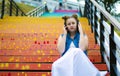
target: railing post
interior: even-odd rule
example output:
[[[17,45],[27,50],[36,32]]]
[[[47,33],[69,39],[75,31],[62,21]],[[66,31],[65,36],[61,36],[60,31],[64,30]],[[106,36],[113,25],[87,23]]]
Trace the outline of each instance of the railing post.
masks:
[[[90,11],[91,13],[90,8],[90,0],[87,0],[87,16],[89,23],[89,25],[91,25],[90,20]]]
[[[102,61],[103,63],[104,61],[103,54],[104,50],[105,50],[103,45],[104,41],[104,32],[103,19],[103,15],[104,14],[100,13],[100,17],[101,15],[100,20],[100,49],[101,55],[102,59],[101,57]]]
[[[3,19],[4,13],[5,4],[5,0],[2,0],[2,10],[0,11],[1,13],[1,19]]]
[[[83,16],[80,6],[79,7],[79,15],[82,17]]]
[[[38,14],[37,13],[37,9],[35,11],[36,13],[36,17]]]
[[[35,13],[33,13],[33,18],[35,15]],[[33,10],[33,12],[34,12],[34,11]]]
[[[117,76],[115,72],[116,70],[116,56],[115,58],[116,50],[116,46],[113,40],[114,38],[114,28],[111,24],[111,33],[109,37],[110,43],[110,75],[113,76]]]
[[[98,38],[97,29],[98,29],[97,26],[98,28],[97,22],[98,20],[96,15],[97,11],[97,9],[94,5],[94,30],[95,42],[97,45],[97,36]]]
[[[94,29],[93,16],[93,4],[94,3],[90,2],[91,6],[90,4],[90,17],[91,29],[92,34]]]
[[[16,16],[18,16],[18,8],[16,8]]]
[[[89,9],[87,9],[91,7],[89,7],[89,3],[88,0],[86,0],[86,10],[85,13],[86,11],[86,16],[88,19],[89,22]],[[90,21],[89,24],[90,26]]]
[[[12,1],[14,0],[10,0],[10,14],[8,15],[12,16]]]
[[[45,9],[45,5],[43,8],[44,8],[44,13],[46,10]]]
[[[31,16],[29,17],[32,17],[32,13],[28,14]]]
[[[84,11],[84,17],[87,17],[87,1],[85,0],[85,4]]]

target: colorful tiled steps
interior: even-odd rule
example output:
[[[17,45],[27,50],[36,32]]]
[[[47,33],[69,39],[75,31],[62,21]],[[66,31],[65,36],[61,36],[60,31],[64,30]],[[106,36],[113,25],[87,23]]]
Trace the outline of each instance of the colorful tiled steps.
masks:
[[[7,63],[14,62],[22,62],[20,63],[25,62],[23,63],[27,62],[25,63],[31,62],[29,63],[36,62],[38,63],[43,62],[53,62],[59,58],[61,56],[55,55],[49,56],[35,55],[25,56],[27,55],[23,55],[21,56],[0,56],[0,62],[4,62],[2,63],[7,62],[5,63],[9,62]]]
[[[51,71],[51,69],[52,63],[37,63],[33,62],[35,63],[0,63],[0,71],[4,70],[5,71],[11,71],[9,70],[13,71],[11,70],[15,71],[19,70],[18,71],[30,70],[28,71],[35,70],[41,70],[42,71],[47,70]],[[98,68],[100,69],[98,70],[107,70],[107,68],[105,64],[93,64]]]
[[[40,71],[36,72],[26,72],[22,71],[24,72],[0,72],[0,76],[51,76],[51,73],[49,72],[38,72]]]
[[[0,55],[0,62],[53,62],[59,58],[60,57],[58,53],[53,55],[48,55],[44,54],[43,56],[43,54],[33,55],[26,55],[26,53],[22,55],[15,55],[17,54],[13,55],[12,54],[10,55]],[[96,51],[93,51],[89,52],[88,50],[88,56],[90,60],[94,63],[100,63],[101,61],[101,57],[100,53]],[[94,55],[95,54],[97,55]]]
[[[19,33],[12,34],[10,33],[0,33],[0,41],[2,44],[0,48],[3,49],[10,49],[8,50],[12,49],[19,50],[19,49],[26,50],[31,49],[31,50],[36,48],[37,49],[41,48],[42,50],[41,46],[46,45],[48,47],[53,47],[51,46],[56,45],[52,48],[56,48],[57,40],[58,36],[59,38],[58,34],[60,33],[51,34],[53,33],[47,33],[43,34],[45,33],[41,34],[42,33],[38,34],[37,33],[31,34],[33,33],[29,34],[31,33],[21,33],[23,34]],[[88,49],[99,49],[99,46],[94,44],[94,42],[93,38],[88,36],[90,38],[89,41],[90,43]]]
[[[0,76],[50,76],[51,64],[60,57],[59,52],[58,54],[56,43],[57,45],[57,39],[62,32],[63,26],[64,26],[63,21],[61,18],[48,18],[40,17],[42,18],[20,17],[6,17],[2,20],[0,20],[0,63],[0,70],[3,72],[0,72]],[[89,56],[89,58],[99,70],[107,70],[106,64],[102,63],[101,62],[101,58],[99,50],[100,49],[98,45],[96,43],[95,45],[94,35],[95,34],[91,33],[90,27],[86,18],[81,18],[79,19],[81,23],[83,28],[89,39],[88,58]],[[6,70],[6,69],[10,71],[8,72],[4,72],[1,70]],[[11,73],[10,70],[13,70]],[[43,72],[44,69],[44,74]],[[41,69],[41,73],[40,71]]]

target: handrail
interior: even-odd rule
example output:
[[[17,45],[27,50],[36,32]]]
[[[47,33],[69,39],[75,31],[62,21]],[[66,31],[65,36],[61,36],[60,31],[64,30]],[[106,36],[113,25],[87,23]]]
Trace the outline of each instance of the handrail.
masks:
[[[119,31],[120,29],[120,23],[114,18],[104,9],[94,0],[90,0],[101,12],[112,24],[112,26],[113,24],[115,28],[116,27]]]
[[[9,4],[9,16],[15,15],[16,16],[20,15],[21,16],[33,16],[37,17],[40,16],[46,11],[47,7],[48,6],[43,5],[36,8],[26,14],[24,12],[15,2],[14,0],[8,0]],[[3,18],[4,14],[4,12],[7,10],[4,10],[4,9],[6,5],[5,4],[5,0],[2,0],[2,5],[1,16],[0,17]],[[4,2],[4,3],[3,4],[3,2]]]
[[[1,14],[0,18],[2,19],[4,15],[4,12],[5,2],[6,1],[2,0],[2,5],[0,7],[1,7],[0,16]]]
[[[34,17],[35,16],[39,17],[40,16],[46,11],[45,7],[48,7],[46,5],[42,5],[32,10],[26,14],[26,15],[30,17],[33,16]]]
[[[79,12],[79,3],[71,2],[72,1],[67,1],[66,5],[67,3],[67,6],[76,7],[76,8]],[[74,9],[75,9],[75,8],[74,7]]]
[[[80,6],[79,7],[79,14],[82,18],[83,16]]]
[[[117,35],[114,29],[115,28],[120,31],[120,23],[114,18],[103,8],[94,0],[85,0],[85,6],[84,15],[88,18],[89,22],[90,26],[91,24],[91,29],[93,33],[94,31],[95,41],[95,42],[99,44],[100,46],[100,50],[102,57],[102,62],[104,62],[105,61],[108,67],[109,72],[110,70],[110,75],[113,76],[118,76],[120,75],[120,71],[118,71],[119,69],[117,65],[120,65],[120,36],[118,36],[118,33]]]
[[[15,0],[8,0],[9,4],[9,16],[12,16],[13,14],[16,16],[20,15],[19,14],[19,12],[21,16],[27,16],[19,7],[14,1]],[[5,11],[6,13],[5,7],[7,6],[6,3],[7,1],[6,0],[2,0],[1,12],[0,10],[1,14],[0,18],[2,19],[4,15]],[[15,12],[16,13],[14,13],[14,12]]]

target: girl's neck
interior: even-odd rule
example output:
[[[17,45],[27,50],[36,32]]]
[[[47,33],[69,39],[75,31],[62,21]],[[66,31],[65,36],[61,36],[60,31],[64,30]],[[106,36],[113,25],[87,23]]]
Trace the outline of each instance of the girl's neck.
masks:
[[[71,32],[70,35],[71,38],[73,39],[76,33],[77,32]]]

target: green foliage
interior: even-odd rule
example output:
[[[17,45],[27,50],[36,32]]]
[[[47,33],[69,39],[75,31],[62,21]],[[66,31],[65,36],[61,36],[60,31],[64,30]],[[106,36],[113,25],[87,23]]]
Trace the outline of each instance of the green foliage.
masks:
[[[102,2],[102,5],[104,5],[104,7],[107,11],[111,13],[112,9],[115,8],[114,4],[119,1],[117,0],[99,0],[98,3]]]
[[[35,7],[22,3],[17,3],[18,6],[26,13],[27,13],[32,10],[36,8]]]
[[[120,36],[120,31],[116,29],[115,28],[115,32]]]
[[[103,6],[106,10],[107,11],[112,15],[114,15],[114,12],[112,12],[112,8],[113,10],[115,8],[114,4],[119,1],[117,0],[98,0],[97,2]],[[120,37],[120,30],[119,32],[116,28],[115,31]],[[108,24],[111,24],[109,23],[111,22],[107,21]],[[120,15],[119,13],[118,15]]]
[[[1,1],[0,3],[0,7],[2,5]]]
[[[32,10],[36,8],[35,7],[22,3],[17,3],[17,5],[21,8],[19,9],[23,10],[23,12],[27,13]],[[5,9],[5,11],[9,11],[9,1],[6,0],[6,5],[7,9]],[[2,5],[2,2],[0,2],[0,6]],[[1,8],[2,7],[0,7],[0,8]]]

